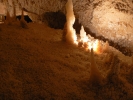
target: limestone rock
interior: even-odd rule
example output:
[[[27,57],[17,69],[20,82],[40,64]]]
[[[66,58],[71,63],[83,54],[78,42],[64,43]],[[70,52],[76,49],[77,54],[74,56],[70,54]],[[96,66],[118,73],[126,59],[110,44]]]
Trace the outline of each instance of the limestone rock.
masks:
[[[74,9],[74,13],[76,17],[83,26],[86,27],[91,30],[92,33],[103,36],[108,39],[113,41],[116,43],[118,43],[120,39],[121,40],[121,44],[123,44],[126,42],[130,42],[127,44],[131,44],[133,41],[132,37],[131,36],[133,35],[132,31],[133,33],[133,1],[131,0],[73,0]],[[43,16],[41,16],[47,12],[55,12],[60,11],[66,14],[65,7],[67,0],[23,0],[0,0],[0,7],[2,8],[0,11],[2,11],[2,14],[7,11],[6,10],[7,8],[11,10],[9,11],[12,17],[13,13],[13,6],[16,6],[16,14],[20,14],[21,16],[21,9],[24,8],[25,8],[26,14],[28,14],[33,21],[38,22],[42,21],[43,20]],[[126,37],[127,34],[130,37]],[[123,39],[127,38],[126,39],[126,40]],[[14,5],[13,3],[14,1]]]

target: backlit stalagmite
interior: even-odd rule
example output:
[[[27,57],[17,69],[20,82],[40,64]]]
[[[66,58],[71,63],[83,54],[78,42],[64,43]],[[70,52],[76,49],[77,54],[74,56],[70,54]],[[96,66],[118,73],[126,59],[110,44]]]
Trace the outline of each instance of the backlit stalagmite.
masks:
[[[86,42],[88,41],[88,36],[87,38],[86,33],[83,26],[81,26],[80,35],[81,41]]]
[[[76,32],[74,28],[73,27],[74,21],[75,23],[75,18],[73,10],[73,5],[72,0],[68,0],[67,4],[66,5],[66,21],[67,19],[66,27],[67,31],[66,36],[66,41],[69,43],[74,44],[77,39]]]

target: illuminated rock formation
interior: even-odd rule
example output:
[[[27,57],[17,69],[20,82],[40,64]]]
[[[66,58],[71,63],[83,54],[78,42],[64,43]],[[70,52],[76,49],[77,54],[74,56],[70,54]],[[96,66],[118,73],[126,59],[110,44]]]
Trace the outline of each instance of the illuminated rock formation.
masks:
[[[132,41],[133,37],[132,33],[133,31],[133,1],[131,0],[103,0],[83,0],[81,1],[77,0],[73,0],[74,10],[75,17],[79,19],[79,21],[82,25],[90,30],[97,35],[103,36],[105,38],[109,39],[109,40],[119,44],[119,45],[127,47],[133,47]],[[17,14],[21,14],[21,9],[24,8],[24,9],[33,21],[40,22],[38,21],[43,21],[43,17],[42,15],[47,12],[55,12],[59,11],[59,10],[65,14],[66,13],[65,8],[65,7],[67,0],[50,0],[52,1],[44,0],[0,0],[1,4],[4,4],[0,7],[4,8],[0,10],[0,14],[1,12],[3,13],[5,12],[5,8],[9,7],[11,16],[13,15],[13,6],[16,6],[16,12]],[[14,5],[13,3],[14,1]]]
[[[68,2],[66,4],[66,20],[67,18],[66,27],[67,31],[66,36],[66,41],[69,43],[74,44],[77,39],[76,32],[74,28],[73,27],[74,21],[75,23],[75,18],[73,10],[73,5],[72,0],[68,0]]]

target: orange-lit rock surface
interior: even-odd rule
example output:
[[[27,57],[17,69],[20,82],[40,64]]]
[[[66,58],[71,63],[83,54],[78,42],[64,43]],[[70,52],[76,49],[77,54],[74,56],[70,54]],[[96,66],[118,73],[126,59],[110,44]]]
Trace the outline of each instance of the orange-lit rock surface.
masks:
[[[99,35],[104,37],[105,38],[109,39],[109,40],[119,44],[121,46],[132,48],[133,46],[132,44],[133,40],[133,9],[133,1],[131,0],[103,0],[83,0],[81,1],[77,0],[73,0],[74,10],[74,11],[76,17],[83,26],[89,28],[91,31],[92,32],[99,36]],[[55,12],[60,10],[61,11],[64,13],[66,13],[65,9],[65,5],[67,1],[68,0],[50,0],[52,1],[44,0],[11,0],[3,1],[5,0],[0,0],[0,2],[4,5],[1,5],[1,8],[6,9],[8,9],[11,14],[13,13],[13,7],[15,3],[16,11],[17,9],[17,14],[20,14],[22,8],[25,8],[25,10],[32,20],[37,22],[44,21],[45,23],[45,18],[44,20],[43,15],[46,12]],[[1,13],[7,12],[1,9],[0,12]]]
[[[62,35],[63,31],[50,28],[44,24],[33,23],[27,24],[29,28],[27,29],[22,28],[17,22],[9,25],[0,24],[0,100],[11,100],[9,99],[16,100],[44,100],[44,99],[48,100],[52,99],[59,100],[74,100],[78,99],[89,100],[105,100],[109,99],[114,100],[133,100],[133,76],[132,78],[133,73],[132,58],[123,55],[118,51],[111,47],[108,53],[103,53],[99,55],[94,53],[95,63],[97,68],[103,76],[102,84],[94,84],[90,81],[91,65],[91,55],[90,51],[85,51],[85,50],[74,45],[67,44],[67,43],[62,41]],[[93,82],[95,82],[95,78],[93,78]],[[116,55],[115,57],[112,55]]]

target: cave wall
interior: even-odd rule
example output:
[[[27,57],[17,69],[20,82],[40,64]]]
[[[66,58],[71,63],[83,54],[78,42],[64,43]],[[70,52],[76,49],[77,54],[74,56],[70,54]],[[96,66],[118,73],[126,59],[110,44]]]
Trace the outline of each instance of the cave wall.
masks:
[[[49,0],[51,1],[47,0],[0,0],[0,3],[3,3],[5,5],[5,9],[3,10],[8,10],[12,16],[13,6],[15,5],[17,12],[17,14],[20,14],[21,13],[21,9],[24,8],[24,9],[28,15],[32,18],[33,21],[41,21],[42,19],[41,17],[43,16],[40,16],[46,12],[55,12],[59,10],[63,11],[64,9],[65,11],[65,6],[66,0]],[[14,5],[13,3],[14,1]]]
[[[76,18],[78,18],[80,23],[84,26],[88,28],[94,33],[98,36],[99,35],[111,40],[119,44],[120,45],[133,47],[133,43],[132,45],[133,39],[133,0],[73,0],[74,10],[74,11]],[[5,1],[6,0],[0,0],[0,2],[4,4],[6,9],[7,9],[7,7],[11,14],[12,12],[13,6],[15,6],[17,10],[17,13],[20,13],[22,8],[25,8],[25,10],[32,20],[38,22],[43,20],[43,16],[42,15],[46,12],[55,12],[60,10],[61,11],[64,13],[65,13],[65,5],[67,1],[68,0],[9,0]],[[15,3],[13,5],[12,1]]]
[[[82,0],[77,2],[79,3],[76,3],[77,0],[73,0],[74,1],[74,10],[79,19],[80,22],[86,27],[87,27],[94,33],[98,36],[102,36],[110,40],[115,42],[116,43],[125,47],[133,47],[133,43],[132,45],[133,39],[133,0]]]

